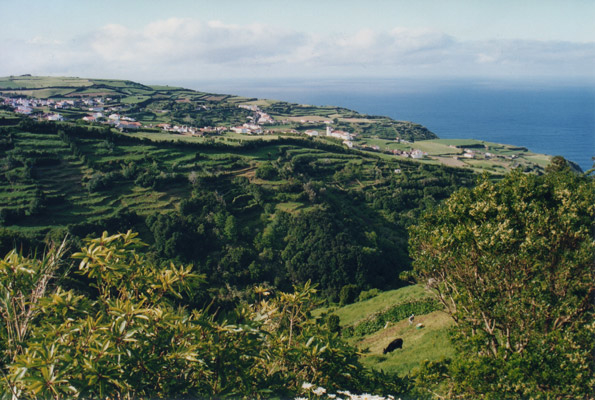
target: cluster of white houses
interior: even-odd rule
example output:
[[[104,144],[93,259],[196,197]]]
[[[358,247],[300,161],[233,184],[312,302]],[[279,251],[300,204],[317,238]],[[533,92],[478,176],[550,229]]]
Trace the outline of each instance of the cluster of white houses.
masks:
[[[35,111],[35,109],[44,108],[54,109],[63,108],[62,104],[58,107],[58,103],[52,100],[38,99],[29,99],[17,97],[18,98],[6,97],[0,97],[4,105],[13,109],[16,113],[24,115],[32,115]],[[53,121],[62,121],[63,119],[62,115],[55,113],[44,113],[41,118]]]
[[[244,123],[243,125],[234,127],[231,127],[230,130],[236,133],[245,134],[262,134],[263,130],[261,126],[257,124],[251,123]]]
[[[47,108],[56,110],[73,108],[88,109],[89,114],[81,119],[87,123],[103,123],[111,125],[118,129],[128,131],[141,129],[143,125],[132,118],[118,114],[121,108],[117,106],[106,106],[105,102],[112,99],[92,98],[83,98],[70,100],[34,99],[28,99],[20,97],[0,97],[1,101],[12,108],[18,113],[26,115],[32,115],[35,108]],[[272,124],[277,123],[271,116],[263,111],[257,105],[241,104],[238,107],[252,111],[253,115],[248,117],[249,122],[234,127],[206,127],[200,128],[183,125],[175,125],[164,123],[154,126],[166,132],[196,136],[202,136],[216,134],[221,134],[226,131],[230,131],[241,134],[261,134],[266,133],[260,124]],[[357,135],[341,130],[336,130],[331,127],[331,121],[324,121],[327,130],[322,135],[319,131],[310,129],[302,132],[307,136],[314,137],[323,136],[336,138],[342,140],[344,145],[350,148],[355,147],[368,150],[381,151],[378,145],[357,145],[353,143]],[[408,151],[396,150],[391,151],[394,155],[420,159],[428,154],[416,149]],[[55,112],[42,114],[42,118],[52,121],[61,121],[65,118]],[[475,152],[466,148],[461,157],[470,158],[475,157]],[[302,120],[301,123],[320,122],[314,121]],[[291,130],[287,132],[298,133],[298,131]],[[492,156],[490,153],[486,153],[486,157]],[[147,127],[154,128],[153,124]]]
[[[0,96],[0,99],[3,104],[10,107],[18,114],[33,116],[51,121],[61,121],[65,119],[57,110],[80,109],[87,109],[91,114],[83,118],[86,122],[95,122],[100,119],[104,118],[103,113],[106,108],[105,101],[112,101],[111,97],[104,100],[103,98],[84,98],[56,100],[52,99],[46,99],[24,98],[20,96],[14,97],[10,97]],[[110,111],[119,110],[119,107],[110,107]],[[52,113],[51,110],[56,110]]]
[[[255,116],[250,118],[258,124],[272,124],[276,121],[268,114],[263,111],[256,105],[245,104],[241,104],[237,107],[248,110],[253,112]]]
[[[398,156],[407,157],[414,159],[421,159],[428,155],[427,153],[417,149],[413,149],[408,151],[404,151],[395,149],[396,150],[392,150],[393,154]]]
[[[2,103],[14,109],[18,113],[28,115],[33,113],[35,108],[47,108],[57,110],[75,108],[82,108],[89,107],[89,111],[103,111],[104,99],[100,98],[68,99],[59,100],[49,99],[24,98],[19,96],[15,97],[10,97],[0,96]],[[111,98],[105,100],[110,102]]]
[[[174,125],[163,123],[155,126],[166,132],[181,134],[186,135],[199,136],[203,136],[209,134],[221,134],[228,129],[225,127],[207,127],[199,128],[190,126],[182,125]]]

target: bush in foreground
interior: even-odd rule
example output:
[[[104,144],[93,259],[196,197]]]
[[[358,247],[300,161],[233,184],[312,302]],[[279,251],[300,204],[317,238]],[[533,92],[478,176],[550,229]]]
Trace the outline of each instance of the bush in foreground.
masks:
[[[274,396],[288,397],[299,393],[302,382],[306,381],[330,388],[400,393],[405,388],[402,380],[363,369],[356,352],[323,324],[310,319],[310,310],[315,306],[314,295],[317,290],[308,283],[291,293],[281,293],[272,297],[266,289],[256,288],[258,303],[242,305],[224,319],[206,310],[190,309],[188,300],[200,290],[205,277],[195,274],[191,266],[157,267],[138,251],[143,245],[132,232],[91,239],[73,258],[79,260],[78,272],[91,283],[95,295],[87,296],[60,288],[60,281],[54,275],[63,260],[64,246],[51,250],[42,260],[26,258],[13,251],[0,261],[0,310],[3,321],[0,331],[1,371],[0,390],[5,398],[94,398],[223,397],[264,398]]]
[[[447,365],[427,365],[418,378],[422,387],[434,379],[448,398],[457,395],[468,398],[591,398],[595,384],[595,264],[594,222],[595,218],[595,187],[593,178],[575,174],[564,168],[552,168],[543,176],[526,175],[516,171],[496,184],[484,177],[473,190],[464,189],[457,192],[438,208],[426,214],[410,231],[411,254],[414,259],[414,272],[418,281],[431,288],[456,322],[454,339],[460,356]]]

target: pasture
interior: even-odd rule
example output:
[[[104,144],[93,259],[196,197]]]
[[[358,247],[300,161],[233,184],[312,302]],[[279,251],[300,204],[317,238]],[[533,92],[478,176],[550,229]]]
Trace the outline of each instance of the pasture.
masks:
[[[401,375],[407,374],[426,360],[434,361],[454,355],[454,349],[448,338],[448,331],[453,323],[449,316],[442,311],[434,311],[427,314],[415,316],[411,325],[407,318],[397,321],[392,321],[385,327],[366,335],[349,337],[347,340],[361,351],[363,363],[372,368],[389,372],[395,372]],[[318,317],[328,314],[334,314],[340,317],[340,324],[343,330],[367,320],[372,316],[382,313],[400,304],[427,299],[432,295],[420,285],[411,285],[399,289],[382,292],[374,297],[341,307],[330,307],[320,308],[314,311],[313,316]],[[403,344],[402,349],[397,349],[387,354],[383,354],[383,350],[395,338],[403,338]],[[418,328],[417,323],[422,323],[424,328]]]

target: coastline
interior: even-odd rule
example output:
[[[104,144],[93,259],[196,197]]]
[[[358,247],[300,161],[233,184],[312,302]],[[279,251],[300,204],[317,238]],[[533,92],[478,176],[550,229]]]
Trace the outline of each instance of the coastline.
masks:
[[[533,152],[554,155],[560,155],[577,164],[585,171],[591,168],[593,164],[591,157],[595,156],[595,83],[588,81],[554,81],[537,79],[533,81],[470,79],[433,80],[413,79],[350,79],[306,80],[290,79],[286,80],[267,80],[191,81],[170,83],[198,90],[280,100],[304,104],[342,106],[365,114],[387,116],[397,120],[407,120],[423,125],[442,139],[475,139],[527,147]]]

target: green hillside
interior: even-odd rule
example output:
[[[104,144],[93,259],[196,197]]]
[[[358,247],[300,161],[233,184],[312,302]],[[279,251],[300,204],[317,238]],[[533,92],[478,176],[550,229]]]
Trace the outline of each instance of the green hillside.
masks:
[[[108,113],[118,113],[139,122],[140,130],[135,129],[135,135],[156,140],[178,140],[200,142],[205,140],[228,143],[259,139],[272,140],[282,136],[305,136],[307,132],[316,132],[316,139],[345,144],[346,140],[325,135],[327,126],[337,131],[347,131],[351,136],[350,147],[366,152],[372,152],[386,158],[411,158],[414,151],[421,152],[415,158],[417,162],[471,169],[475,171],[502,174],[519,167],[527,171],[542,171],[552,157],[532,153],[524,148],[475,140],[442,140],[421,125],[405,121],[396,121],[386,117],[364,115],[352,110],[329,106],[322,107],[229,95],[206,93],[177,87],[163,86],[149,86],[129,81],[56,77],[15,76],[0,78],[0,95],[10,98],[26,98],[49,101],[45,103],[34,103],[31,112],[42,118],[50,112],[59,112],[66,120],[77,121],[99,111],[102,115],[92,123],[108,123]],[[246,133],[234,133],[231,128],[243,124],[258,125],[260,130]]]
[[[40,247],[43,242],[68,232],[73,238],[131,229],[140,232],[154,256],[163,261],[174,259],[195,264],[210,277],[210,282],[215,288],[230,285],[239,289],[261,282],[283,288],[313,279],[331,299],[336,297],[343,286],[351,284],[362,290],[372,287],[389,288],[399,282],[398,274],[409,268],[406,228],[420,211],[446,197],[458,187],[470,185],[476,180],[471,171],[422,164],[404,160],[386,160],[372,154],[360,153],[326,141],[293,137],[225,143],[210,141],[155,141],[135,133],[124,134],[114,129],[62,122],[37,121],[27,118],[0,128],[2,138],[0,154],[4,179],[0,189],[1,246],[4,251],[23,243]]]
[[[426,360],[435,361],[454,356],[454,350],[448,338],[448,330],[453,324],[452,319],[444,312],[440,310],[433,311],[429,309],[406,307],[406,313],[390,312],[405,305],[416,304],[422,304],[431,298],[431,294],[420,285],[413,285],[394,290],[385,291],[371,298],[341,307],[325,308],[317,309],[313,315],[319,317],[333,314],[339,317],[343,335],[348,342],[356,346],[362,354],[362,363],[374,369],[406,375],[419,366]],[[354,328],[380,317],[382,323],[366,328],[367,333],[362,335],[354,333]],[[383,351],[390,342],[397,338],[403,338],[403,347],[385,355]],[[409,323],[408,318],[412,313],[416,314],[413,323]],[[417,327],[420,323],[424,327]]]
[[[280,133],[302,132],[311,129],[325,130],[324,121],[331,121],[336,129],[346,129],[355,134],[374,135],[388,138],[401,137],[409,139],[428,139],[437,137],[425,128],[415,123],[397,121],[384,117],[372,117],[339,107],[318,107],[294,104],[275,100],[260,100],[228,95],[205,93],[178,87],[162,86],[148,86],[129,81],[51,77],[15,76],[0,78],[0,96],[25,96],[35,99],[68,100],[76,103],[67,109],[61,109],[65,117],[76,120],[84,117],[90,109],[76,102],[85,99],[101,99],[101,106],[106,110],[121,112],[149,127],[165,123],[201,128],[207,126],[231,126],[246,123],[254,114],[254,110],[237,106],[255,106],[271,117],[270,131]],[[38,108],[40,112],[49,112],[51,107],[45,105]]]
[[[318,107],[113,80],[23,76],[0,78],[0,254],[0,305],[1,391],[25,398],[142,397],[290,398],[321,393],[348,395],[343,390],[417,398],[584,398],[594,385],[592,360],[593,338],[593,178],[573,172],[564,159],[534,154],[523,148],[474,140],[442,140],[420,125],[333,107]],[[422,285],[406,286],[412,278],[443,294],[440,304]],[[403,347],[385,355],[382,350],[398,337]]]
[[[406,230],[419,213],[446,198],[458,188],[473,185],[477,172],[503,173],[515,167],[540,173],[548,159],[511,146],[472,141],[443,141],[420,125],[329,106],[321,107],[200,92],[177,87],[149,86],[129,81],[25,76],[0,78],[0,156],[2,180],[0,195],[1,248],[7,250],[18,244],[32,249],[67,232],[77,240],[88,235],[131,229],[140,233],[154,257],[164,262],[171,259],[195,263],[211,277],[214,287],[234,286],[241,290],[252,284],[264,282],[287,289],[293,284],[313,280],[334,300],[344,285],[354,285],[359,291],[377,287],[388,289],[399,283],[399,273],[410,268]]]

